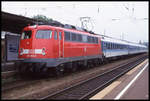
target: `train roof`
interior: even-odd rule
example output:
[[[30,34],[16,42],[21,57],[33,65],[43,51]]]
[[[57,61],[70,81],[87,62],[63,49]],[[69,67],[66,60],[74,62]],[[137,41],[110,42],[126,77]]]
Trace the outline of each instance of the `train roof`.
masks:
[[[78,33],[87,34],[85,35],[89,34],[88,35],[100,37],[99,35],[94,33],[94,32],[82,30],[78,30],[74,28],[67,28],[58,26],[46,25],[32,25],[24,27],[27,28],[27,27],[34,28],[44,28],[42,27],[47,28],[54,28],[62,30],[67,31]]]
[[[95,33],[91,31],[91,32],[84,29],[78,30],[77,31],[77,27],[75,28],[71,27],[73,28],[68,28],[71,26],[68,27],[68,25],[66,25],[67,27],[65,28],[66,27],[55,26],[49,25],[45,25],[42,24],[37,26],[38,27],[51,27],[64,30],[65,31],[77,32],[78,34],[78,32],[81,33],[90,35],[100,37],[102,41],[105,41],[115,43],[129,45],[133,46],[137,46],[145,48],[147,47],[144,45],[139,44],[131,42],[124,40],[119,39],[111,37],[98,34]],[[31,26],[26,26],[29,27],[33,27]]]
[[[131,42],[124,40],[119,39],[110,37],[106,36],[108,37],[105,36],[102,36],[101,40],[103,41],[115,43],[122,44],[126,45],[137,46],[145,48],[147,47],[144,45],[143,45],[136,43]]]
[[[104,41],[115,43],[122,44],[124,44],[128,45],[128,42],[120,40],[115,38],[109,37],[105,37],[103,36],[101,40]]]

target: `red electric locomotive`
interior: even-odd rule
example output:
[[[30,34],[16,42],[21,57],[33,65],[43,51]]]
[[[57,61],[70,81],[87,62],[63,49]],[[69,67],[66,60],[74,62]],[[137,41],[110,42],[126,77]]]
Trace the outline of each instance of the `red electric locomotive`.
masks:
[[[59,75],[61,73],[65,70],[70,70],[74,71],[76,70],[78,66],[76,65],[82,65],[87,66],[87,64],[94,64],[98,63],[98,61],[102,59],[102,53],[100,36],[93,34],[88,33],[88,32],[65,28],[47,25],[36,25],[32,26],[28,26],[23,29],[20,42],[19,51],[19,58],[22,58],[23,60],[18,66],[20,72],[32,71],[33,72],[39,72],[37,73],[43,72],[43,73],[55,70],[55,73]]]

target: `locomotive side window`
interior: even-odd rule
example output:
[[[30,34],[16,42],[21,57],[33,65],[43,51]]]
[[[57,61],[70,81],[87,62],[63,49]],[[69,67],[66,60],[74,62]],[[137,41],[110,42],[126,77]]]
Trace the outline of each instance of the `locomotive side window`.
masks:
[[[70,32],[66,32],[65,30],[65,40],[69,41],[70,39]]]
[[[72,41],[76,41],[77,37],[78,36],[74,33],[70,33],[72,34]]]
[[[83,37],[83,42],[87,42],[87,36],[86,35],[82,35]]]
[[[62,38],[62,32],[59,32],[59,40],[63,39]]]
[[[91,37],[92,41],[90,42],[95,43],[95,38],[93,37]]]
[[[88,43],[91,43],[92,39],[91,40],[91,36],[89,36],[87,37]]]
[[[78,34],[77,37],[78,35],[77,40],[77,41],[82,42],[82,35]]]
[[[52,31],[50,30],[38,30],[36,34],[36,38],[46,39],[50,39],[52,35]]]
[[[31,38],[32,32],[33,31],[23,31],[21,38],[22,39],[27,39]]]
[[[57,40],[57,31],[55,31],[54,34],[54,39]]]
[[[97,44],[98,42],[98,38],[96,36],[95,41]]]

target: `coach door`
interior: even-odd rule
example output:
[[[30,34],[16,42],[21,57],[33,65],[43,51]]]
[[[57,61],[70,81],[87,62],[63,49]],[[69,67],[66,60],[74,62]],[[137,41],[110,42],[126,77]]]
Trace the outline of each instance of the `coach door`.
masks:
[[[59,30],[58,32],[59,40],[59,58],[65,57],[64,56],[64,47],[63,40],[64,42],[63,38],[64,40],[63,35],[63,31]]]

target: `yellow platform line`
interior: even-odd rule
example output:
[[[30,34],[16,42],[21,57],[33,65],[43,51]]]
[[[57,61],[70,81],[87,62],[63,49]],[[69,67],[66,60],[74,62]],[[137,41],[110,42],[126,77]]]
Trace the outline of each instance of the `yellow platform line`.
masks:
[[[114,82],[104,89],[92,97],[91,96],[90,100],[95,100],[93,99],[97,100],[95,99],[101,99],[105,96],[110,92],[117,86],[122,82],[120,81],[116,81]],[[149,60],[147,59],[139,65],[137,67],[130,71],[125,74],[130,75],[134,72]]]
[[[92,97],[91,96],[90,100],[98,99],[101,99],[110,92],[117,86],[122,82],[120,81],[116,81],[114,82],[110,85],[104,89],[103,90]]]

